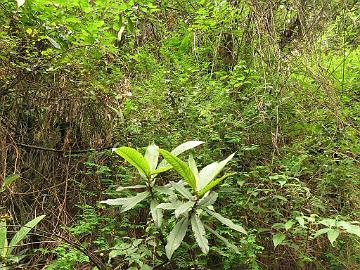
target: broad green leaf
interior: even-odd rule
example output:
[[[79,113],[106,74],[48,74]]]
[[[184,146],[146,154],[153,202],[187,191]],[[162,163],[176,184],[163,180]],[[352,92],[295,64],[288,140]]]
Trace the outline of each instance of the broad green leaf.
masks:
[[[171,151],[172,154],[176,156],[186,151],[196,147],[204,143],[203,141],[189,141],[182,144],[181,144]]]
[[[18,7],[20,7],[25,4],[25,0],[16,0],[17,2]]]
[[[191,221],[192,229],[193,230],[196,241],[204,254],[206,254],[209,252],[209,248],[208,241],[205,235],[205,229],[203,224],[199,217],[195,214],[194,213],[191,217]]]
[[[215,192],[210,192],[207,196],[203,196],[199,201],[198,205],[200,206],[198,207],[204,207],[204,208],[209,206],[213,204],[214,204],[218,197],[218,194]]]
[[[156,199],[152,199],[150,205],[150,211],[156,227],[160,228],[162,223],[163,216],[163,212],[161,208],[158,208],[159,203],[158,202]]]
[[[305,221],[303,217],[301,216],[297,216],[299,217],[294,218],[299,222],[300,226],[304,228],[305,226]]]
[[[317,223],[319,223],[326,226],[327,227],[334,227],[336,224],[336,220],[334,219],[325,219],[321,220]]]
[[[205,142],[199,141],[189,141],[182,144],[181,144],[171,151],[171,153],[175,156],[177,156],[186,151],[196,147],[204,143]],[[158,168],[165,167],[166,167],[170,164],[165,160],[164,160],[159,164]]]
[[[322,229],[321,229],[315,232],[317,233],[314,234],[314,238],[316,238],[321,235],[326,233],[332,229],[328,228],[324,228]]]
[[[161,167],[152,171],[151,170],[151,175],[153,175],[161,173],[169,170],[172,169],[172,166],[169,166],[165,167]]]
[[[149,196],[150,192],[149,191],[145,191],[145,192],[140,193],[135,196],[126,198],[108,199],[104,201],[99,202],[102,203],[115,206],[122,205],[121,213],[129,210],[136,206],[136,205]]]
[[[120,191],[130,189],[137,189],[146,188],[146,185],[135,185],[134,186],[118,187],[116,190],[116,191]]]
[[[171,186],[173,186],[174,187],[176,191],[178,191],[181,195],[190,200],[192,198],[192,194],[182,185],[178,183],[174,182],[170,182]]]
[[[23,226],[14,236],[10,242],[8,248],[7,252],[7,256],[11,255],[11,254],[13,250],[19,242],[21,242],[36,225],[45,217],[45,215],[41,215],[41,216],[35,218],[30,221]]]
[[[187,164],[169,152],[165,150],[159,149],[159,151],[169,164],[173,166],[174,168],[185,181],[195,190],[196,188],[196,181],[195,177],[193,173]]]
[[[332,229],[328,231],[327,234],[328,240],[329,240],[332,245],[333,243],[333,242],[337,239],[339,235],[339,231],[335,229]]]
[[[152,172],[155,170],[158,164],[159,152],[157,151],[159,148],[158,146],[153,143],[147,147],[145,155],[145,160],[146,158],[148,165],[149,163],[150,171]]]
[[[189,167],[193,173],[195,177],[196,181],[196,187],[200,186],[199,185],[199,179],[198,174],[199,174],[196,163],[192,155],[189,155],[188,163]]]
[[[162,209],[169,210],[175,209],[181,205],[181,202],[179,201],[175,201],[177,202],[169,203],[160,203],[156,208]]]
[[[188,228],[189,222],[188,217],[183,217],[174,227],[172,231],[170,233],[168,239],[167,244],[165,247],[166,254],[168,259],[170,260],[175,250],[179,247],[185,236]]]
[[[209,183],[202,189],[198,192],[198,194],[200,197],[217,185],[222,181],[228,177],[233,175],[237,173],[228,173],[223,176],[214,180]]]
[[[285,223],[284,227],[288,232],[289,228],[290,230],[291,228],[295,222],[293,220],[289,220]]]
[[[7,225],[5,220],[0,220],[0,258],[6,256],[7,244]]]
[[[349,233],[356,235],[359,237],[360,237],[360,227],[352,224],[348,222],[344,221],[338,221],[336,225],[339,227],[341,227]]]
[[[9,186],[15,181],[20,178],[20,175],[16,174],[11,174],[13,175],[10,175],[6,177],[5,178],[3,181],[2,187],[3,186],[5,188]]]
[[[187,212],[194,206],[195,202],[193,201],[189,201],[187,202],[182,204],[177,207],[175,211],[175,217],[177,218],[181,215]]]
[[[239,249],[233,244],[231,243],[225,238],[219,234],[214,230],[210,227],[208,225],[204,224],[204,227],[213,234],[217,237],[224,242],[227,247],[234,250],[237,253],[239,253]]]
[[[242,233],[247,234],[246,230],[241,226],[233,223],[230,219],[224,217],[218,213],[215,212],[208,209],[206,209],[206,210],[209,214],[217,219],[222,223],[230,228]]]
[[[170,187],[170,185],[168,186],[155,186],[154,185],[153,190],[162,194],[168,195],[171,196],[176,196],[174,192]]]
[[[285,235],[282,233],[278,233],[272,236],[274,237],[272,238],[273,242],[275,248],[282,243],[285,239]]]
[[[234,153],[224,160],[220,162],[215,162],[206,166],[199,172],[199,185],[197,188],[197,190],[201,190],[202,189],[214,179],[221,171],[230,160],[234,157],[235,153]]]
[[[121,148],[113,149],[114,152],[123,158],[127,161],[132,165],[138,169],[140,173],[147,177],[149,177],[151,174],[149,165],[147,161],[142,155],[141,153],[134,149],[129,147],[119,147]]]

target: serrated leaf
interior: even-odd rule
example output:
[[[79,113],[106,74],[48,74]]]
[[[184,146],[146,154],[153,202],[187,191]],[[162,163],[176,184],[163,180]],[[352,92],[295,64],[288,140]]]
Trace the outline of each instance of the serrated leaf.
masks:
[[[36,225],[45,217],[45,215],[41,215],[41,216],[35,218],[30,221],[23,226],[13,237],[9,244],[7,252],[7,256],[11,255],[11,254],[13,250],[17,245],[17,244],[21,242]]]
[[[234,157],[235,153],[233,153],[228,157],[224,160],[220,162],[215,162],[204,167],[199,173],[199,185],[197,190],[201,190],[202,189],[207,185],[217,176],[230,160]]]
[[[198,207],[202,207],[204,208],[209,206],[213,204],[214,204],[218,197],[218,194],[215,192],[210,192],[207,196],[203,196],[199,201],[198,205],[200,206]]]
[[[172,231],[170,233],[168,239],[167,244],[165,247],[166,255],[169,260],[170,260],[175,250],[179,247],[185,236],[188,228],[189,222],[188,217],[183,217],[174,227]]]
[[[175,210],[175,217],[177,218],[181,215],[187,212],[194,206],[195,202],[193,201],[189,201],[187,202],[182,204],[178,206]]]
[[[204,227],[213,234],[217,237],[222,241],[223,241],[228,248],[232,249],[237,253],[239,253],[239,249],[233,244],[231,243],[225,238],[219,234],[214,230],[210,227],[208,225],[204,224]]]
[[[102,203],[115,206],[120,205],[122,205],[121,213],[129,210],[136,206],[139,203],[150,195],[149,191],[145,191],[145,192],[140,193],[135,196],[126,198],[109,199],[104,201],[99,202]]]
[[[337,239],[339,235],[339,231],[335,229],[332,229],[328,231],[327,234],[328,240],[329,240],[332,245],[336,239]]]
[[[198,192],[198,195],[201,196],[205,194],[205,193],[209,191],[216,186],[222,181],[228,177],[232,176],[233,175],[237,173],[228,173],[223,176],[214,180],[209,183],[202,189]]]
[[[184,180],[195,190],[196,188],[196,181],[195,177],[193,173],[187,164],[169,152],[165,150],[159,149],[159,151],[164,158],[166,159],[169,164],[173,166],[173,167]]]
[[[160,228],[162,223],[163,216],[163,212],[162,209],[157,207],[160,204],[156,201],[158,200],[152,199],[150,205],[150,211],[156,227]]]
[[[186,151],[196,147],[204,143],[205,142],[199,141],[189,141],[182,144],[181,144],[171,151],[171,152],[174,156],[178,156],[180,154]],[[164,160],[159,164],[158,168],[165,167],[169,165],[167,161],[165,160]]]
[[[275,248],[282,243],[285,239],[285,235],[282,233],[278,233],[272,236],[274,237],[272,238],[273,242]]]
[[[146,188],[146,185],[135,185],[133,186],[119,187],[115,190],[118,191],[120,191],[130,189],[135,189]]]
[[[224,217],[218,213],[215,212],[208,209],[206,209],[207,213],[214,217],[222,223],[230,228],[242,233],[247,234],[246,230],[241,226],[233,223],[230,219]]]
[[[121,148],[113,149],[114,152],[123,158],[127,161],[132,165],[137,168],[140,173],[144,176],[149,177],[151,174],[149,165],[147,161],[142,155],[141,153],[134,149],[129,147],[119,147]]]
[[[170,182],[171,186],[175,188],[174,189],[180,193],[181,195],[190,200],[192,198],[192,194],[182,185],[178,183],[174,182]]]
[[[146,159],[149,166],[151,172],[155,170],[158,164],[159,152],[157,151],[159,148],[158,146],[153,143],[147,147],[145,155],[145,159]]]
[[[191,220],[192,230],[194,233],[195,239],[201,249],[204,254],[206,254],[209,252],[209,248],[208,241],[205,235],[205,229],[203,224],[199,217],[195,214],[194,213],[191,217]]]

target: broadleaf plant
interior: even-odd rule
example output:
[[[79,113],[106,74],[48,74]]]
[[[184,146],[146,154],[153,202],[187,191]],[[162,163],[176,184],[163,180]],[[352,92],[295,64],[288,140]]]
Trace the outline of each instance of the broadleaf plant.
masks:
[[[234,157],[235,152],[222,161],[209,164],[199,171],[192,155],[189,156],[188,163],[181,160],[178,155],[203,143],[199,141],[191,141],[180,145],[170,152],[160,148],[154,144],[149,145],[146,149],[144,156],[135,149],[128,147],[121,147],[113,150],[114,152],[123,158],[136,168],[145,182],[137,185],[126,187],[119,187],[117,191],[137,189],[143,189],[137,195],[125,198],[110,199],[100,202],[110,205],[118,205],[122,207],[121,212],[128,211],[147,198],[151,198],[149,202],[149,214],[152,218],[155,226],[162,234],[163,223],[170,224],[168,223],[175,219],[175,224],[168,236],[166,245],[164,245],[166,255],[169,260],[172,258],[173,254],[183,241],[190,224],[196,242],[204,254],[209,253],[209,244],[206,234],[207,231],[219,238],[229,247],[238,252],[236,247],[206,224],[212,220],[217,220],[229,228],[244,234],[248,233],[243,227],[214,211],[214,205],[219,195],[213,190],[220,182],[235,173],[226,173],[221,177],[217,177],[226,165]],[[157,174],[173,169],[180,175],[181,180],[177,182],[171,181],[162,186],[157,185],[156,180]],[[169,210],[174,215],[168,216],[164,215],[163,210]],[[164,158],[158,165],[159,153]]]

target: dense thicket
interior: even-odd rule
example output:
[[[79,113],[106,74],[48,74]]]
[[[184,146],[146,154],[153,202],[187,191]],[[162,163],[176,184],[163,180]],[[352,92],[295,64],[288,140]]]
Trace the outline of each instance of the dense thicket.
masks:
[[[27,0],[19,8],[15,0],[3,0],[0,5],[0,180],[14,173],[21,177],[0,193],[1,215],[8,220],[10,234],[13,225],[24,224],[36,215],[45,214],[45,218],[29,238],[31,244],[26,257],[12,267],[38,269],[90,269],[95,265],[112,269],[144,269],[149,266],[162,269],[357,269],[360,264],[359,230],[353,227],[353,234],[339,225],[334,243],[331,234],[313,235],[321,229],[337,227],[335,221],[359,221],[360,95],[359,4],[354,0],[312,0],[180,1],[52,0]],[[116,194],[113,186],[137,184],[140,180],[128,165],[110,152],[110,148],[125,145],[140,149],[153,142],[166,150],[188,140],[201,140],[207,142],[195,151],[200,164],[204,165],[237,152],[228,169],[237,173],[220,184],[217,206],[221,213],[243,225],[249,231],[246,236],[216,225],[219,234],[230,238],[240,251],[239,255],[209,235],[210,253],[204,256],[190,237],[184,241],[170,263],[163,259],[164,247],[154,245],[157,236],[152,227],[145,205],[122,215],[117,208],[104,207],[97,202]],[[163,183],[178,179],[175,173],[167,173],[160,178]],[[109,259],[109,252],[115,246],[121,247],[116,257]]]

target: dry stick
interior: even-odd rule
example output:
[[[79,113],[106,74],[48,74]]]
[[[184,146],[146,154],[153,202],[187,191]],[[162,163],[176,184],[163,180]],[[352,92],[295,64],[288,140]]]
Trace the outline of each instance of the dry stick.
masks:
[[[71,154],[84,153],[96,151],[100,151],[112,149],[114,147],[112,146],[108,146],[97,148],[84,149],[76,150],[68,150],[56,149],[44,147],[33,145],[21,143],[16,142],[15,144],[21,147],[34,149],[38,150],[54,152],[61,153],[67,153]]]

